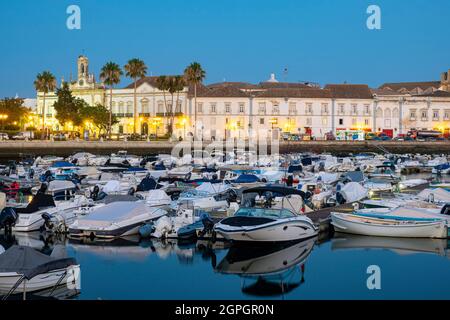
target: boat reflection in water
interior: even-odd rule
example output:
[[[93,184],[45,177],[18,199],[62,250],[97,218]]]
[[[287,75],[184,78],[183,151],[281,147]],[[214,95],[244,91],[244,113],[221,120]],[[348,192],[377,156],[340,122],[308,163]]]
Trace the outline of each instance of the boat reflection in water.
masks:
[[[64,236],[46,235],[35,233],[28,233],[26,234],[0,235],[0,249],[1,253],[0,258],[6,261],[0,261],[0,299],[5,300],[51,300],[72,299],[77,297],[80,293],[80,268],[75,259],[68,257]]]
[[[383,249],[390,250],[400,255],[420,253],[429,253],[441,256],[446,256],[450,258],[450,250],[448,250],[448,244],[447,239],[415,238],[403,238],[381,237],[374,237],[358,235],[335,233],[334,237],[332,240],[332,250],[359,249]]]
[[[305,263],[313,248],[318,237],[315,237],[304,241],[282,245],[260,246],[235,246],[231,247],[226,255],[215,268],[215,271],[224,274],[233,274],[241,276],[243,279],[241,291],[245,294],[256,296],[283,296],[288,293],[297,288],[305,281],[304,275],[305,271]]]

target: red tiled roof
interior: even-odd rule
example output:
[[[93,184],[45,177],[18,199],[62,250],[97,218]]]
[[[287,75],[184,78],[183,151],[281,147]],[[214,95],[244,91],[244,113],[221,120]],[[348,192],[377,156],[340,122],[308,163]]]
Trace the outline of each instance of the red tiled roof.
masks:
[[[332,92],[333,98],[342,99],[348,98],[355,99],[372,99],[373,95],[368,85],[362,84],[327,84],[324,89],[330,90]]]
[[[380,86],[379,89],[388,89],[388,88],[395,91],[398,91],[403,89],[407,91],[411,91],[415,89],[419,88],[422,90],[426,90],[430,88],[434,88],[438,90],[441,85],[440,81],[429,81],[427,82],[414,82],[392,83],[386,83]]]
[[[255,97],[276,98],[332,98],[332,93],[330,90],[315,88],[306,87],[306,88],[297,89],[289,88],[274,88],[265,90],[255,94]]]

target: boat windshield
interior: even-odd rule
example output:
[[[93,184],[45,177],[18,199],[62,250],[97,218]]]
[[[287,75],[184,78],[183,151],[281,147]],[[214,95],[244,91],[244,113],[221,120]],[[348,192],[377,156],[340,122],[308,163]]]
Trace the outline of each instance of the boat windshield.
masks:
[[[274,218],[290,218],[295,217],[295,214],[290,211],[286,209],[281,209],[259,208],[241,208],[236,212],[235,216],[261,217]]]

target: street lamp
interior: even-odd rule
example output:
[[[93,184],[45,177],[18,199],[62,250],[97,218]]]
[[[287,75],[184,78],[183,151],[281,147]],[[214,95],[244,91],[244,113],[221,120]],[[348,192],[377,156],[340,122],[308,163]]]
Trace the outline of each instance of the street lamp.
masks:
[[[183,125],[184,133],[184,137],[183,137],[185,140],[186,136],[186,125],[187,121],[186,117],[183,117],[181,121],[181,124]]]
[[[2,131],[4,127],[4,120],[8,119],[8,115],[6,114],[0,114],[0,118],[2,127]]]

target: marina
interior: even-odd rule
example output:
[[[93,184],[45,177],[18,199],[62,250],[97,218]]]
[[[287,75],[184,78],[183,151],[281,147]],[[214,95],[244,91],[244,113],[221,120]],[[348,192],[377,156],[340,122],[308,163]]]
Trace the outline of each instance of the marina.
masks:
[[[179,158],[167,154],[133,155],[121,149],[107,156],[83,152],[65,156],[30,156],[4,162],[0,167],[1,194],[0,289],[2,299],[181,299],[188,292],[191,299],[338,299],[342,298],[399,299],[433,299],[450,298],[450,291],[445,287],[450,259],[448,233],[450,190],[446,171],[447,157],[442,155],[361,153],[338,156],[322,153],[293,153],[252,157],[248,150],[236,150],[203,157],[187,154]],[[383,290],[371,291],[366,284],[368,267],[375,264],[383,271]],[[411,276],[415,278],[415,290],[405,289]],[[423,275],[423,267],[433,271]]]

